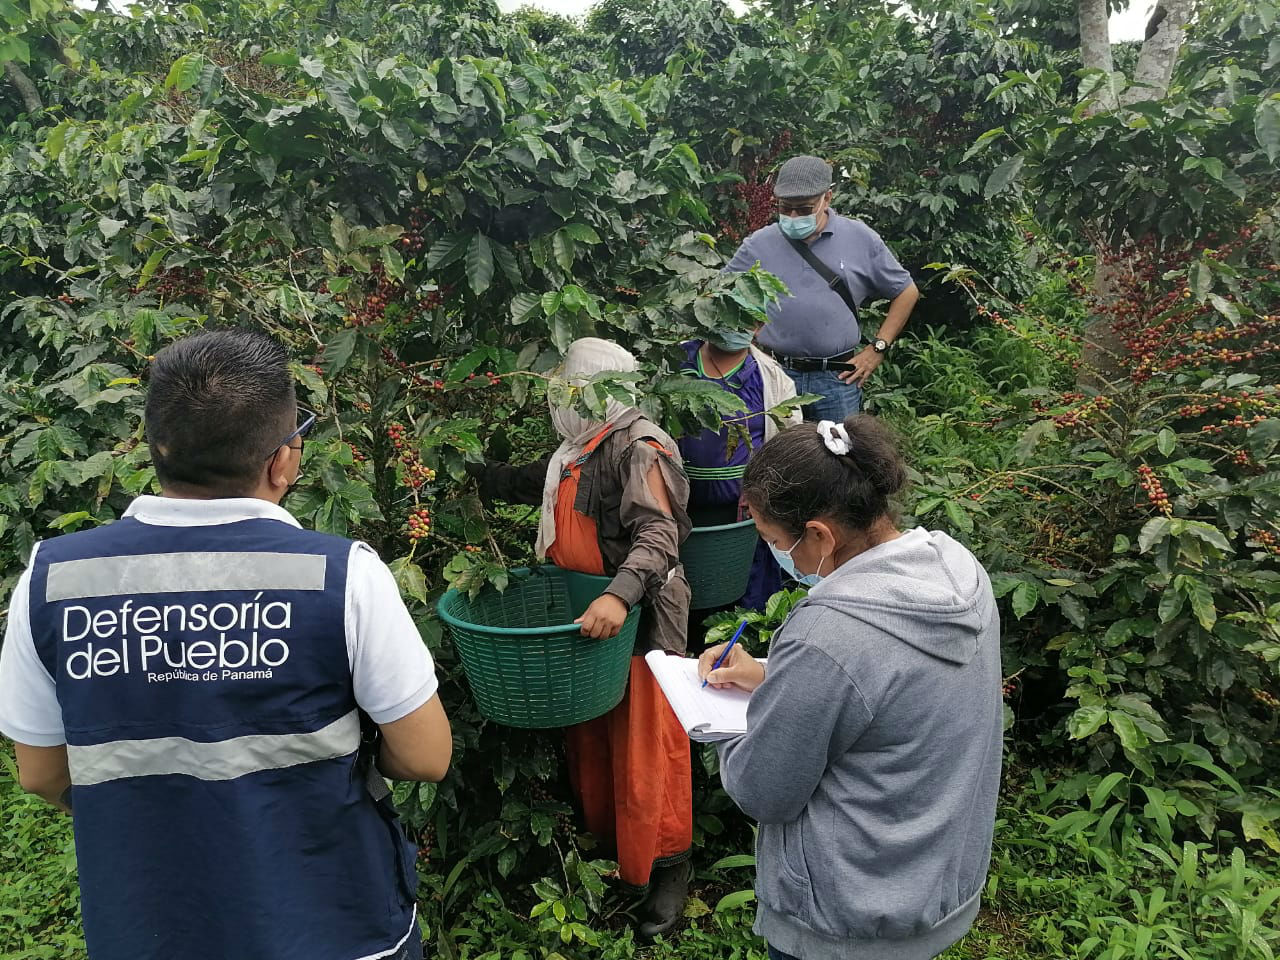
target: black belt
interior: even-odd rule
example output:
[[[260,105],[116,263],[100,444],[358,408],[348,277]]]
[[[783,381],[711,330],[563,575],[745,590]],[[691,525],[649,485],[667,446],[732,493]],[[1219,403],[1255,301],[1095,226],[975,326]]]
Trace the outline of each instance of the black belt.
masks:
[[[855,370],[854,365],[848,362],[858,353],[856,349],[844,355],[830,358],[798,357],[793,357],[780,354],[766,347],[766,352],[783,366],[798,372],[811,372],[825,370]]]

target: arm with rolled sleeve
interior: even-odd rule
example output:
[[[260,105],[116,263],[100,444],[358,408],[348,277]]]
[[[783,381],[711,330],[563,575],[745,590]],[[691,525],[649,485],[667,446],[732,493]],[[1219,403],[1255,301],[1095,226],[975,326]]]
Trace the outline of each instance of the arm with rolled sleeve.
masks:
[[[354,544],[349,561],[347,595],[347,643],[356,703],[381,729],[383,740],[378,765],[384,775],[398,779],[439,781],[447,773],[452,751],[451,729],[438,696],[438,683],[432,659],[400,595],[391,571],[366,544]]]
[[[764,682],[752,693],[747,716],[747,734],[718,744],[721,780],[726,791],[745,814],[764,824],[788,823],[798,818],[816,789],[832,758],[849,749],[871,722],[872,716],[852,678],[816,644],[806,636],[795,639],[779,637],[772,648]],[[800,626],[796,621],[808,618],[803,614],[793,618],[787,632]]]
[[[687,532],[688,520],[685,512],[688,495],[688,483],[679,467],[668,456],[643,441],[633,443],[623,462],[624,488],[619,513],[621,524],[631,533],[631,547],[605,592],[618,597],[631,608],[647,595],[655,596],[666,583],[671,571],[679,562],[679,544]],[[660,480],[662,488],[656,495],[650,484]]]
[[[0,650],[0,732],[14,741],[21,787],[68,811],[70,781],[61,708],[57,698],[55,681],[37,654],[29,620],[30,604],[29,594],[31,570],[29,566],[18,581],[10,598],[3,646]]]

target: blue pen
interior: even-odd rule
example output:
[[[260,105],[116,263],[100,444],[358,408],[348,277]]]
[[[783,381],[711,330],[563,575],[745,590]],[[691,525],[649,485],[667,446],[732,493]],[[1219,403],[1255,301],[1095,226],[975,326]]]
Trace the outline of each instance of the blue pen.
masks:
[[[721,666],[733,647],[744,631],[747,625],[748,620],[743,620],[740,624],[732,638],[713,665],[713,671]],[[708,680],[704,679],[702,685],[703,689],[707,686]]]

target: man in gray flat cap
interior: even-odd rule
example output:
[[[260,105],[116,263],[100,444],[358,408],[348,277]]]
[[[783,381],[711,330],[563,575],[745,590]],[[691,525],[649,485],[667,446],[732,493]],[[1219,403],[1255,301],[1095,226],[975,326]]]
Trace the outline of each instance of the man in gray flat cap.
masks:
[[[806,419],[840,421],[862,407],[862,389],[906,324],[919,296],[916,285],[876,232],[859,220],[845,217],[831,209],[832,167],[819,157],[803,155],[790,158],[779,170],[774,184],[779,220],[748,236],[725,269],[733,273],[749,270],[756,262],[785,282],[791,294],[769,307],[769,322],[757,335],[759,344],[776,358],[795,383],[798,393],[819,394],[823,399],[805,408]],[[890,300],[888,312],[873,342],[862,348],[858,309],[869,298]]]

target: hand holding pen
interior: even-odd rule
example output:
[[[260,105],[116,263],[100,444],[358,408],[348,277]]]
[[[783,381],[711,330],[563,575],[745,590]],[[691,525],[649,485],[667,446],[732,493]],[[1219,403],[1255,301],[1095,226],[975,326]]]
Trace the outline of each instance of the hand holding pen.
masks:
[[[764,681],[765,669],[737,643],[747,624],[744,620],[729,642],[711,647],[699,657],[699,675],[703,680],[703,688],[709,684],[716,688],[735,686],[751,692]]]

